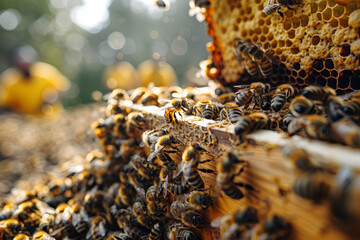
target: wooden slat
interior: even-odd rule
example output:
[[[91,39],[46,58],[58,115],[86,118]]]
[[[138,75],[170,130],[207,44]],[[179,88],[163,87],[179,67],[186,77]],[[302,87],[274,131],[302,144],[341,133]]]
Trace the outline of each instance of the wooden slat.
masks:
[[[265,202],[270,202],[269,216],[276,213],[291,222],[293,229],[290,239],[352,239],[339,229],[333,225],[330,219],[329,205],[327,201],[317,204],[302,198],[291,192],[291,186],[298,174],[295,173],[290,161],[283,156],[279,147],[287,144],[291,144],[304,149],[311,155],[315,157],[320,164],[337,168],[344,165],[349,166],[358,172],[360,171],[360,150],[340,145],[311,140],[296,136],[290,138],[273,131],[257,131],[247,136],[250,143],[247,147],[241,150],[244,159],[249,161],[249,165],[241,176],[234,180],[251,184],[255,189],[254,193],[247,192],[246,197],[240,200],[234,200],[222,194],[216,186],[216,174],[206,174],[200,173],[205,181],[207,187],[211,187],[212,194],[219,197],[215,200],[215,205],[204,212],[208,223],[220,216],[233,212],[238,209],[243,209],[247,206],[260,207]],[[217,162],[224,152],[234,148],[232,144],[236,138],[233,133],[234,126],[211,120],[206,120],[193,116],[184,116],[177,125],[168,124],[163,117],[164,111],[158,107],[135,104],[129,101],[123,101],[119,104],[127,106],[133,111],[138,111],[143,113],[146,120],[148,129],[157,129],[169,126],[173,135],[183,142],[183,150],[190,141],[198,141],[208,152],[202,156],[202,160],[213,158],[212,162],[204,164],[204,167],[215,170]],[[207,224],[202,230],[203,239],[216,239],[219,235],[218,231]],[[171,156],[178,164],[181,160],[181,151]],[[210,131],[205,130],[210,126]],[[286,194],[280,194],[280,190]]]

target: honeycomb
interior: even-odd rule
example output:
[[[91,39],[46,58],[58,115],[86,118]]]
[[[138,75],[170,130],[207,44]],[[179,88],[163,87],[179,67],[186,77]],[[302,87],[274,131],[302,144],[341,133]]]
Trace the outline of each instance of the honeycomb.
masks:
[[[282,83],[290,83],[300,86],[315,84],[332,87],[340,94],[353,90],[360,90],[360,69],[359,65],[360,49],[360,1],[341,1],[337,2],[333,0],[303,0],[301,6],[292,6],[293,10],[289,10],[283,5],[280,10],[284,15],[283,19],[276,11],[270,15],[266,15],[262,11],[267,4],[269,0],[212,0],[210,5],[204,13],[208,28],[208,33],[214,41],[208,45],[211,60],[218,70],[217,76],[209,75],[211,79],[216,79],[226,85],[242,84],[257,81],[269,82],[275,85]],[[233,40],[239,37],[253,44],[258,44],[265,50],[269,50],[268,55],[272,60],[273,66],[273,74],[267,79],[250,77],[241,61],[237,60],[234,53]]]

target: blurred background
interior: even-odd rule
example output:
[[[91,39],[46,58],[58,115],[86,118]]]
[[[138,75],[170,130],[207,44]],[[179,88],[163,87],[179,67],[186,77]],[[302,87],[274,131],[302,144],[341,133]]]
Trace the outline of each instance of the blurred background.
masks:
[[[104,93],[109,91],[101,80],[106,68],[115,63],[117,58],[126,61],[136,68],[145,61],[153,58],[165,61],[174,69],[179,85],[184,84],[189,76],[194,76],[199,66],[200,61],[207,58],[206,44],[210,39],[206,33],[206,25],[193,17],[189,17],[189,1],[170,0],[170,8],[165,11],[158,8],[153,0],[39,0],[35,1],[21,0],[0,0],[0,73],[11,66],[10,54],[13,49],[22,45],[29,45],[34,48],[38,55],[37,60],[51,64],[55,67],[71,81],[71,87],[61,99],[65,107],[92,102],[92,93],[96,90]],[[129,65],[124,67],[129,70]]]

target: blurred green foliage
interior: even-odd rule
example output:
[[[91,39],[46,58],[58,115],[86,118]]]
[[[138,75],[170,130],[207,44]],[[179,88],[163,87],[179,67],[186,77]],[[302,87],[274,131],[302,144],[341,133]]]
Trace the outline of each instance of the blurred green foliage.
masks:
[[[74,21],[75,9],[87,2],[103,2],[96,0],[38,0],[34,1],[24,0],[0,0],[0,72],[11,66],[9,59],[10,53],[13,48],[25,44],[31,45],[39,53],[39,60],[52,64],[71,80],[72,86],[65,99],[65,106],[91,102],[91,94],[95,89],[103,92],[107,91],[101,83],[101,78],[105,68],[115,62],[116,56],[123,55],[125,60],[137,67],[140,63],[150,58],[154,52],[158,52],[169,63],[174,67],[181,84],[187,71],[192,68],[197,68],[200,61],[207,58],[208,54],[204,45],[211,40],[206,33],[205,23],[200,23],[194,18],[188,16],[189,5],[188,0],[181,0],[173,1],[169,11],[162,12],[154,8],[154,3],[149,0],[109,0],[108,17],[97,29],[88,31],[78,26]],[[109,36],[116,31],[115,36],[125,37],[114,43],[115,47],[111,45]],[[91,19],[92,15],[86,18]]]

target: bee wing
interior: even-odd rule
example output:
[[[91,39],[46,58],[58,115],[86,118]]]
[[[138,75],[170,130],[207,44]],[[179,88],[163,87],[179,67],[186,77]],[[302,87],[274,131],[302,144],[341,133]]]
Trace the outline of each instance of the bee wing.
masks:
[[[226,239],[231,239],[231,237],[238,229],[239,225],[236,223],[235,223],[231,225],[230,226],[223,234],[223,237]]]
[[[158,184],[156,188],[156,196],[160,196],[159,195],[161,192],[163,188],[163,182],[160,177],[159,180]]]
[[[100,222],[98,226],[99,230],[99,234],[102,236],[105,236],[106,234],[106,230],[104,225],[103,222]]]
[[[185,169],[185,165],[184,161],[181,161],[178,167],[177,172],[173,175],[173,179],[174,179],[180,175],[183,171]]]
[[[159,99],[158,101],[160,105],[165,105],[171,102],[171,100],[165,99]]]
[[[150,153],[147,159],[148,162],[152,162],[160,151],[165,147],[165,145],[160,147],[154,151]]]
[[[139,195],[142,199],[143,200],[146,202],[147,202],[146,199],[146,194],[144,189],[142,188],[136,188],[136,190]]]
[[[211,227],[216,228],[218,228],[221,224],[223,222],[228,220],[231,216],[231,214],[226,214],[228,215],[221,216],[217,218],[214,219],[211,223]]]
[[[42,239],[47,240],[56,240],[56,239],[52,237],[48,234],[45,235],[44,234]]]
[[[92,224],[91,227],[89,231],[88,231],[86,235],[86,239],[90,239],[93,233],[93,228],[94,228]]]
[[[81,218],[80,214],[73,214],[72,217],[72,223],[74,226],[78,224],[81,220]]]
[[[64,226],[60,228],[53,231],[50,235],[51,236],[55,236],[56,235],[66,228],[68,226]]]
[[[236,85],[233,87],[241,89],[248,88],[249,88],[249,85]]]

